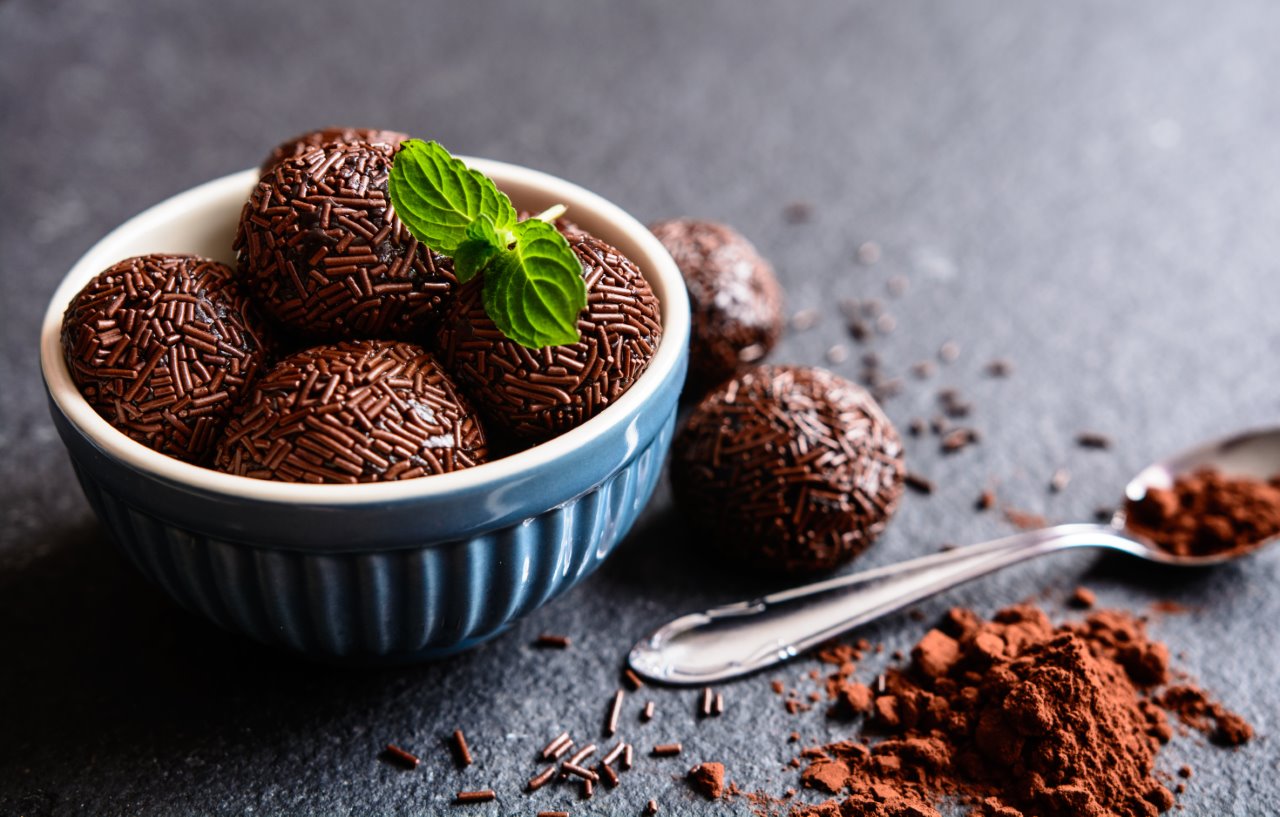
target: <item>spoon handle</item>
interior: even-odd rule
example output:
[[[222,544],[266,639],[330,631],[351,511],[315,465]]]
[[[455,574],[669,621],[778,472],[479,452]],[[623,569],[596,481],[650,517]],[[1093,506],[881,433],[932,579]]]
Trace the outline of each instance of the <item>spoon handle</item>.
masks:
[[[660,628],[633,648],[629,659],[633,669],[655,681],[677,684],[703,684],[744,675],[781,662],[841,633],[947,589],[1024,560],[1063,549],[1083,547],[1111,547],[1134,553],[1139,546],[1111,526],[1078,524],[1041,529],[774,593],[751,601],[737,603],[681,617]]]

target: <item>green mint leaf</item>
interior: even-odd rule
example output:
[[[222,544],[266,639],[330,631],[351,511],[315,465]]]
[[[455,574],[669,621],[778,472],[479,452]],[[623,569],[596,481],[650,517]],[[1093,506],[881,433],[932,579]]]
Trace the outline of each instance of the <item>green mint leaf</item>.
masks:
[[[454,263],[454,271],[460,283],[466,283],[483,270],[496,255],[500,253],[509,242],[504,242],[498,235],[492,219],[488,215],[482,214],[466,228],[466,239],[459,244],[453,255]]]
[[[576,324],[578,315],[587,303],[586,287],[582,275],[582,265],[566,240],[551,224],[531,218],[514,226],[515,246],[499,254],[485,271],[483,299],[485,311],[504,335],[525,347],[536,348],[573,343],[581,338]]]
[[[482,214],[490,219],[495,236],[509,232],[516,223],[516,212],[507,196],[489,179],[479,172],[472,170],[437,143],[412,139],[404,142],[394,158],[388,179],[388,195],[397,214],[415,238],[440,253],[453,256],[462,243],[468,239],[468,229]]]

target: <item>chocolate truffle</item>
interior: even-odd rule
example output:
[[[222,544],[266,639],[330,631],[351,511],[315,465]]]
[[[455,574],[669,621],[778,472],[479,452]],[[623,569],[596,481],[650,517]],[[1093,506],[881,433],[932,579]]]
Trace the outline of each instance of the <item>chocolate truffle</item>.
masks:
[[[261,320],[226,265],[195,256],[154,254],[123,260],[96,276],[74,297],[64,315],[61,338],[63,353],[72,378],[83,396],[108,422],[134,440],[177,459],[197,464],[210,449],[232,408],[265,360]]]
[[[772,349],[782,334],[784,323],[783,294],[772,267],[746,238],[729,226],[713,222],[690,219],[677,219],[655,223],[649,228],[671,254],[684,277],[689,294],[693,319],[690,343],[689,381],[692,389],[698,391],[710,388],[730,377],[741,365],[761,359]]]
[[[231,418],[217,446],[216,467],[231,474],[290,482],[345,483],[388,481],[456,471],[486,461],[487,439],[473,409],[429,353],[414,344],[393,341],[361,340],[314,347],[287,357],[260,378]]]
[[[410,137],[406,134],[398,131],[364,128],[353,128],[331,127],[311,131],[295,136],[277,145],[270,153],[260,167],[260,175],[264,175],[272,170],[276,165],[285,160],[302,154],[315,147],[334,142],[343,143],[359,142],[380,143],[395,148]]]
[[[412,338],[434,319],[437,309],[456,284],[450,260],[419,243],[397,217],[387,195],[387,179],[394,149],[386,144],[330,143],[285,160],[259,181],[243,210],[234,246],[243,276],[264,309],[283,324],[312,337],[337,339],[354,336]]]
[[[672,449],[671,478],[675,495],[692,523],[729,558],[764,570],[806,573],[830,569],[847,562],[868,547],[888,522],[902,494],[903,469],[901,438],[871,395],[861,387],[822,369],[790,366],[761,366],[747,369],[711,392],[695,407]]]
[[[521,440],[536,442],[551,438],[586,421],[620,397],[646,369],[662,334],[659,303],[636,265],[614,248],[590,235],[578,233],[565,236],[582,263],[589,304],[577,319],[581,338],[577,343],[531,350],[505,337],[484,311],[482,301],[482,275],[460,287],[438,329],[437,348],[445,367],[455,375],[492,425]]]

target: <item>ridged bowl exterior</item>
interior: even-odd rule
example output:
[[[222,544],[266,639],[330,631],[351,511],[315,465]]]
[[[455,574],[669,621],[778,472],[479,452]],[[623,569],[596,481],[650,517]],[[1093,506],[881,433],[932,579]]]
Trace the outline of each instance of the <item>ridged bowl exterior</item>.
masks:
[[[674,402],[654,432],[632,457],[591,489],[553,508],[496,529],[442,542],[430,540],[391,549],[354,552],[318,552],[252,545],[171,518],[164,490],[128,497],[110,471],[102,469],[91,444],[63,421],[58,423],[86,497],[116,543],[141,571],[181,605],[231,630],[320,659],[368,663],[424,660],[467,649],[493,636],[593,572],[624,537],[651,496],[672,438],[676,414]]]
[[[590,574],[624,537],[652,493],[671,440],[688,358],[689,308],[682,278],[672,259],[644,226],[612,204],[571,183],[524,168],[476,158],[467,163],[493,178],[518,206],[537,212],[557,202],[568,205],[574,221],[636,260],[662,304],[664,335],[648,368],[618,401],[580,426],[524,451],[458,472],[410,480],[358,485],[305,485],[240,478],[179,462],[146,448],[112,428],[79,394],[63,361],[59,338],[65,306],[91,276],[122,258],[149,252],[187,252],[227,261],[241,206],[259,177],[246,170],[193,188],[134,217],[97,243],[76,263],[52,298],[41,332],[41,362],[51,413],[86,496],[113,538],[139,569],[179,603],[224,627],[323,660],[354,663],[410,662],[456,652],[485,640]]]

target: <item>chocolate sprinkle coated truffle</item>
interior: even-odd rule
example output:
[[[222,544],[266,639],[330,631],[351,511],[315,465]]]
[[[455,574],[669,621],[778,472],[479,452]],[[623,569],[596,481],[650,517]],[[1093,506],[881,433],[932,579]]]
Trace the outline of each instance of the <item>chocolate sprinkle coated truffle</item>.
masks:
[[[470,405],[429,353],[417,346],[401,342],[362,340],[315,347],[288,357],[261,377],[230,421],[217,447],[216,468],[237,475],[292,482],[345,483],[388,481],[451,472],[484,462],[487,455],[486,436]]]
[[[659,303],[637,267],[613,247],[587,234],[567,234],[569,244],[582,263],[588,298],[587,308],[578,316],[579,342],[530,350],[503,335],[483,310],[481,276],[461,286],[440,325],[437,347],[444,366],[453,373],[492,423],[522,440],[543,441],[579,425],[619,398],[645,370],[658,345],[662,333]]]
[[[211,448],[231,409],[263,363],[265,354],[258,316],[237,285],[232,270],[226,265],[194,256],[156,254],[125,259],[99,274],[75,296],[64,315],[61,342],[71,377],[87,401],[116,428],[142,444],[178,459],[197,464]]]
[[[451,260],[418,243],[397,217],[387,195],[387,179],[394,149],[390,145],[331,143],[286,160],[261,179],[244,207],[234,246],[240,261],[242,275],[265,310],[288,327],[316,337],[409,337],[426,327],[455,284]]]
[[[284,160],[300,155],[315,147],[334,142],[344,143],[363,142],[384,144],[394,148],[410,137],[406,134],[396,131],[365,128],[351,128],[331,127],[311,131],[293,137],[276,146],[269,154],[260,167],[260,175],[264,175]]]
[[[823,369],[787,366],[761,366],[747,370],[715,389],[695,408],[674,446],[671,475],[674,493],[693,524],[729,557],[762,569],[802,573],[831,569],[848,561],[869,546],[885,526],[901,497],[904,472],[900,437],[871,395],[860,387]]]
[[[713,222],[690,219],[677,219],[655,223],[649,228],[671,254],[686,281],[692,309],[693,320],[690,348],[689,380],[692,385],[709,388],[725,380],[745,363],[753,362],[768,353],[780,338],[785,322],[782,290],[771,266],[745,237],[729,226]]]

